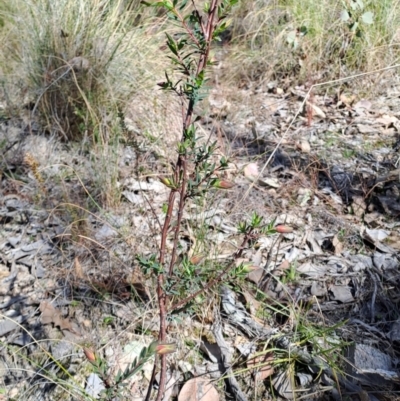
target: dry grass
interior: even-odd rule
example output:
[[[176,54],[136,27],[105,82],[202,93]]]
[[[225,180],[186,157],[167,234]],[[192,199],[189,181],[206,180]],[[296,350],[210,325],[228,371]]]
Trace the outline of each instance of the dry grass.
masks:
[[[10,2],[3,0],[0,4],[0,35],[4,45],[1,51],[2,59],[8,61],[0,64],[0,80],[6,102],[2,104],[17,115],[23,105],[31,123],[33,118],[40,123],[41,129],[67,140],[78,140],[85,152],[90,152],[94,184],[100,189],[97,199],[104,206],[115,206],[119,204],[121,195],[117,185],[119,160],[121,155],[121,139],[136,146],[145,145],[154,149],[155,154],[170,161],[170,150],[179,136],[181,125],[180,107],[159,94],[154,83],[162,79],[165,68],[169,65],[161,45],[164,41],[164,16],[152,10],[142,8],[139,3],[125,0],[106,1],[64,0],[54,2],[47,0]],[[340,18],[340,14],[347,2],[339,3],[332,0],[325,0],[317,4],[309,0],[300,2],[291,0],[267,2],[259,0],[241,1],[233,11],[229,45],[225,49],[218,79],[221,91],[238,86],[238,82],[246,83],[285,79],[287,86],[296,81],[314,83],[327,79],[342,77],[353,71],[367,71],[395,63],[399,57],[398,47],[400,14],[395,1],[365,2],[364,10],[374,12],[374,24],[360,24],[360,36],[355,35]],[[128,131],[123,123],[125,116],[129,118]],[[216,49],[217,58],[221,58],[220,51]]]
[[[78,140],[83,151],[91,153],[93,180],[101,191],[97,200],[104,206],[114,206],[119,203],[120,195],[116,184],[118,177],[118,163],[120,155],[120,140],[125,134],[123,120],[127,110],[136,96],[154,85],[162,71],[164,56],[154,57],[163,38],[163,18],[155,16],[151,19],[137,2],[122,0],[109,1],[63,0],[55,2],[48,0],[3,2],[1,7],[4,26],[0,33],[3,42],[2,57],[8,63],[1,63],[0,72],[6,103],[2,106],[21,114],[23,104],[30,126],[34,122],[40,123],[38,129],[67,141]]]
[[[230,55],[225,64],[226,77],[230,77],[230,82],[239,79],[248,82],[288,78],[303,81],[308,80],[314,83],[324,80],[340,78],[354,72],[369,71],[397,63],[399,59],[399,28],[400,14],[397,2],[393,1],[376,2],[372,1],[365,1],[363,10],[354,11],[353,16],[359,23],[359,33],[352,32],[347,23],[341,20],[341,10],[350,9],[350,1],[339,2],[331,0],[326,0],[316,3],[310,0],[300,2],[291,0],[266,2],[259,0],[242,1],[233,16]],[[360,22],[360,14],[368,11],[374,13],[374,22],[370,25]]]

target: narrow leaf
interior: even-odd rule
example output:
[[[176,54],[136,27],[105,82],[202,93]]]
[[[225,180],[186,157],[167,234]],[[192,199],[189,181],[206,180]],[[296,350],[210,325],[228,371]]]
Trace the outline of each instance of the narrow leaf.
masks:
[[[141,1],[141,4],[143,4],[149,7],[163,7],[164,5],[165,4],[161,1],[153,3],[152,3],[145,1]]]
[[[173,38],[167,33],[166,32],[167,40],[167,44],[172,53],[173,53],[177,56],[178,55],[177,46],[177,45]]]
[[[180,6],[179,5],[179,9],[180,11],[184,9],[186,6],[188,2],[188,0],[183,0]]]

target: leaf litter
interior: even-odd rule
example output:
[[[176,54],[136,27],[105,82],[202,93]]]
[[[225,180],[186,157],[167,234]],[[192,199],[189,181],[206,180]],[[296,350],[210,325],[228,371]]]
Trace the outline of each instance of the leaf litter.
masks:
[[[225,287],[220,288],[221,332],[198,348],[205,354],[196,363],[209,373],[206,362],[220,363],[224,353],[231,362],[222,368],[218,377],[241,370],[240,357],[244,358],[249,372],[257,370],[251,358],[265,348],[262,355],[253,359],[254,363],[266,366],[253,375],[239,375],[230,384],[237,399],[252,396],[242,391],[258,382],[257,394],[267,394],[271,384],[277,397],[293,399],[300,389],[303,394],[335,384],[334,372],[322,354],[316,358],[308,350],[318,352],[312,336],[306,344],[298,332],[301,328],[301,315],[317,326],[325,322],[335,335],[352,344],[356,350],[345,357],[358,378],[357,384],[344,376],[339,379],[342,390],[366,395],[372,400],[370,377],[377,377],[394,392],[398,390],[397,367],[398,353],[392,345],[399,341],[398,305],[399,265],[398,255],[400,232],[396,220],[399,214],[398,117],[396,95],[385,94],[373,100],[314,95],[300,119],[295,121],[280,149],[260,176],[262,168],[305,95],[306,88],[300,86],[287,91],[278,92],[244,90],[260,108],[226,101],[225,119],[218,122],[218,114],[210,120],[219,126],[232,147],[237,167],[231,173],[237,185],[214,210],[200,211],[195,207],[184,215],[188,232],[182,234],[182,245],[189,248],[197,226],[204,221],[211,230],[212,253],[221,258],[231,258],[238,246],[236,223],[253,210],[260,212],[266,221],[293,226],[293,233],[262,237],[245,252],[245,261],[255,268],[247,276],[253,286],[241,289],[247,304],[240,302],[238,294]],[[119,227],[109,215],[84,216],[87,225],[78,236],[80,241],[69,241],[75,235],[65,213],[49,213],[46,208],[37,208],[34,199],[26,195],[36,185],[32,177],[21,185],[2,175],[1,232],[1,305],[7,312],[14,323],[1,333],[9,343],[25,344],[19,323],[35,335],[41,336],[34,319],[39,304],[42,326],[88,338],[100,333],[114,343],[106,348],[111,360],[122,354],[125,346],[136,339],[125,334],[116,339],[113,333],[122,332],[132,323],[137,330],[158,333],[157,309],[148,307],[153,303],[151,280],[141,273],[133,277],[135,269],[131,262],[136,253],[151,254],[154,250],[148,245],[156,243],[159,216],[152,216],[150,204],[160,205],[165,201],[166,189],[157,179],[146,177],[121,177],[123,199],[120,209],[109,212],[125,219]],[[178,399],[196,399],[202,394],[218,394],[209,380],[196,378],[182,386]],[[89,294],[111,297],[112,302],[96,308],[87,300]],[[271,347],[288,354],[296,353],[300,362],[294,366],[272,351]],[[51,146],[58,158],[67,156],[58,144],[41,142],[37,146]],[[69,277],[79,295],[79,305],[71,305],[74,295],[64,278]],[[18,151],[8,153],[8,168],[17,169]],[[3,123],[1,134],[7,142],[13,139],[10,130]],[[120,227],[136,231],[132,237],[123,237]],[[373,356],[374,364],[357,355],[363,352]],[[243,205],[236,203],[249,188],[249,193]],[[82,242],[86,236],[95,237],[97,244]],[[109,315],[113,324],[100,324]],[[186,323],[195,326],[192,316]],[[69,351],[60,349],[62,358]],[[242,338],[234,346],[233,338]],[[210,317],[210,331],[215,318]],[[120,352],[110,352],[114,348],[120,348]],[[79,361],[79,355],[71,363]]]

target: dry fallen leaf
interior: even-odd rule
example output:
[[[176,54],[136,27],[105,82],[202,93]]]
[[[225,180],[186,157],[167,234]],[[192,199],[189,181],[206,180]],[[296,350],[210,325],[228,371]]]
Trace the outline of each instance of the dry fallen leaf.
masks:
[[[284,259],[279,266],[274,269],[273,272],[274,276],[279,277],[285,274],[285,273],[290,267],[290,263],[288,260]]]
[[[295,391],[295,384],[293,374],[289,369],[278,374],[272,379],[272,383],[274,387],[279,393],[283,398],[291,400],[296,398]]]
[[[264,269],[259,267],[260,268],[256,268],[249,273],[248,272],[247,278],[251,281],[256,284],[258,284],[262,278],[264,274]]]
[[[378,123],[381,124],[387,127],[392,124],[396,124],[398,121],[398,119],[394,116],[392,116],[384,114],[385,115],[383,115],[375,120],[377,124]]]
[[[255,299],[255,297],[249,292],[245,290],[243,290],[242,293],[246,302],[246,304],[248,307],[252,316],[255,316],[260,308],[263,308],[263,306],[261,302]]]
[[[359,111],[363,109],[365,110],[369,110],[372,106],[372,104],[369,100],[363,99],[362,99],[355,104],[354,104],[353,108],[357,111]]]
[[[340,103],[343,103],[345,106],[350,107],[352,106],[350,105],[354,102],[355,98],[355,95],[351,95],[341,94],[339,98],[340,100],[338,105],[340,105]]]
[[[336,234],[332,240],[332,244],[334,248],[335,255],[340,255],[342,253],[343,249],[343,244],[339,239],[337,235]]]
[[[377,129],[371,125],[365,124],[357,124],[357,128],[360,133],[363,134],[369,134],[377,132]]]
[[[191,379],[185,383],[180,392],[178,397],[178,401],[219,401],[219,395],[217,391],[210,381],[204,378],[200,377],[195,378]]]
[[[307,105],[313,110],[313,114],[314,114],[321,118],[326,118],[326,115],[324,111],[319,107],[312,103],[308,102],[307,101]]]
[[[75,257],[74,262],[74,266],[75,274],[77,279],[82,279],[84,278],[82,266],[80,262],[78,257]]]
[[[354,298],[352,294],[351,289],[349,286],[339,285],[332,285],[330,286],[329,287],[329,291],[333,294],[332,299],[344,303],[350,302],[354,301]]]
[[[365,201],[363,197],[359,196],[355,196],[353,197],[352,208],[356,216],[361,218],[365,213],[367,206]]]
[[[137,296],[144,302],[148,302],[152,297],[147,286],[143,283],[145,283],[145,279],[143,275],[139,269],[135,269],[134,272],[127,277],[127,282],[135,293],[136,297]]]
[[[87,70],[90,68],[90,64],[89,60],[81,56],[76,56],[69,60],[68,63],[75,71]]]
[[[46,301],[42,301],[38,309],[42,312],[41,319],[42,324],[47,324],[52,323],[57,326],[62,330],[67,330],[75,334],[80,335],[79,329],[76,324],[74,324],[67,318],[63,318],[60,310],[56,309],[52,304]]]
[[[273,188],[279,188],[280,186],[279,180],[277,178],[273,177],[267,177],[265,178],[259,179],[257,183],[261,186],[269,186]]]
[[[271,363],[275,360],[273,352],[270,352],[260,356],[255,357],[251,357],[247,362],[247,366],[254,374],[258,380],[264,380],[270,376],[274,373],[274,369]]]

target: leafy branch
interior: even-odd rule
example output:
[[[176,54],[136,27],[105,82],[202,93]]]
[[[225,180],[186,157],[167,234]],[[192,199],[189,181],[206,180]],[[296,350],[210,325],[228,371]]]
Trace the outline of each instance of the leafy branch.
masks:
[[[174,272],[180,263],[178,256],[178,246],[184,209],[189,199],[200,199],[211,189],[230,189],[234,184],[219,178],[218,174],[227,168],[228,164],[226,158],[221,158],[218,165],[210,161],[216,152],[216,143],[200,146],[195,124],[198,119],[194,112],[195,105],[207,96],[206,86],[206,68],[211,65],[209,58],[212,43],[227,27],[226,18],[231,8],[239,0],[211,0],[200,11],[194,0],[163,0],[151,3],[142,2],[148,6],[163,8],[171,22],[181,27],[183,31],[176,35],[166,35],[166,42],[174,72],[172,76],[165,71],[165,81],[158,83],[162,90],[173,92],[181,100],[182,110],[182,135],[177,147],[177,159],[173,168],[173,175],[159,179],[170,189],[165,219],[162,229],[159,256],[146,259],[139,257],[137,259],[144,269],[152,271],[157,279],[157,294],[160,317],[159,341],[164,342],[166,338],[169,298],[176,283],[175,277],[182,277]],[[166,380],[166,357],[161,355],[161,371],[157,401],[160,401],[164,392]],[[217,283],[228,270],[224,272],[201,288],[196,294]],[[167,255],[167,239],[172,234],[172,251]],[[193,274],[193,266],[186,264],[186,272],[189,276]],[[196,295],[193,294],[182,301],[187,302]],[[172,218],[177,218],[172,226]]]

